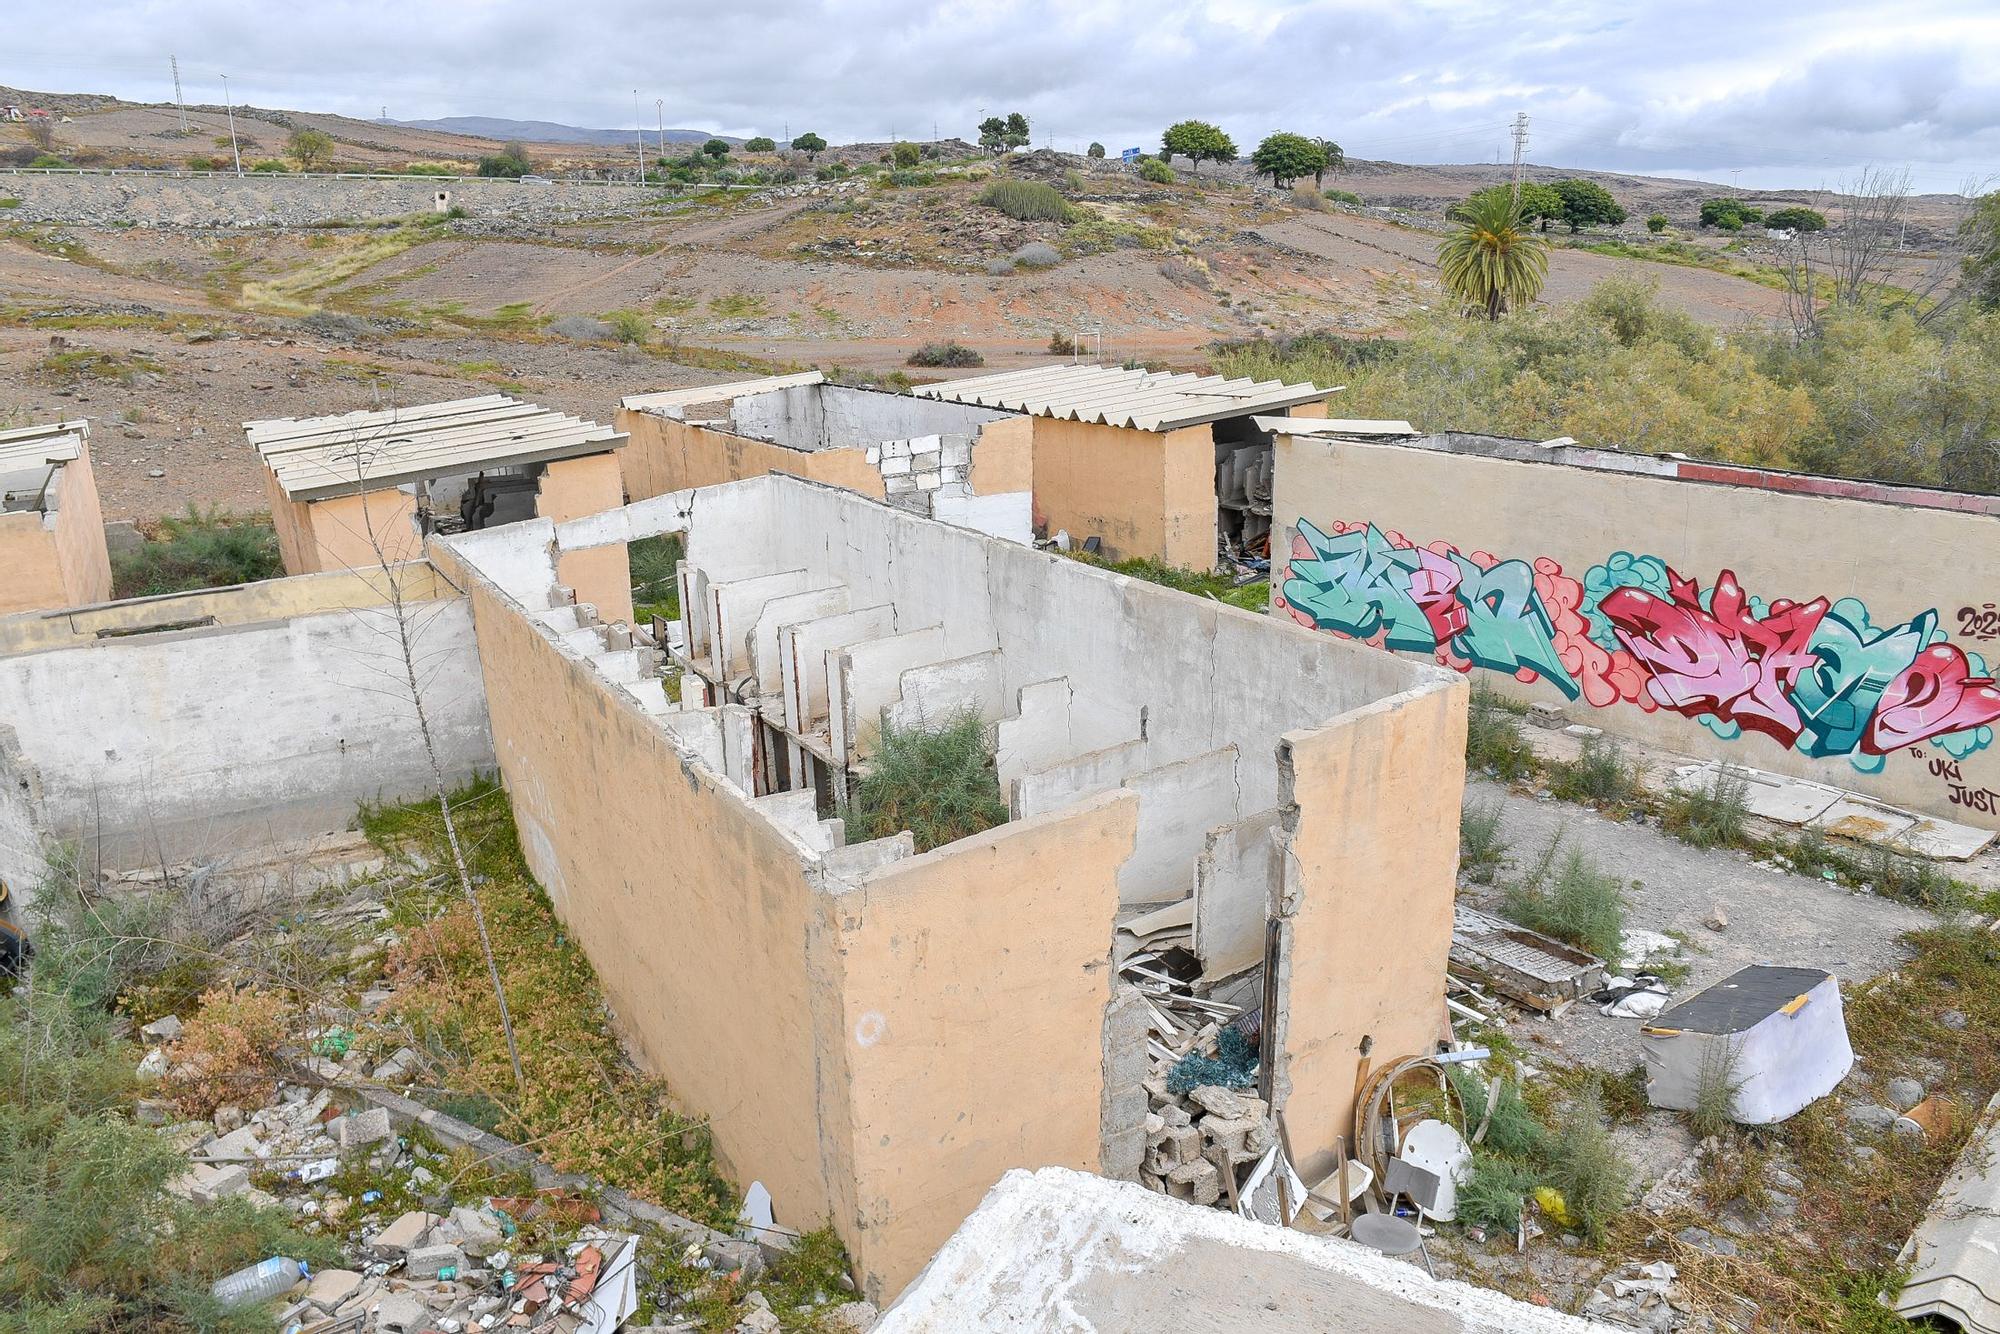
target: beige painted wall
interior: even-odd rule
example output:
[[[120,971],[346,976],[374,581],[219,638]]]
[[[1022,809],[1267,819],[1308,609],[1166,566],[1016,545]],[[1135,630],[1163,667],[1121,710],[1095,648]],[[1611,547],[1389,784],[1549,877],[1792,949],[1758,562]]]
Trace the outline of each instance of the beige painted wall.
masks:
[[[308,568],[294,571],[288,563],[287,573],[362,571],[378,567],[385,560],[394,563],[422,557],[422,539],[415,526],[415,497],[396,488],[319,499],[304,505],[306,528],[298,532],[300,559]]]
[[[774,472],[785,473],[843,487],[882,500],[886,492],[880,470],[867,462],[864,448],[803,451],[717,431],[648,413],[620,408],[615,425],[631,437],[624,451],[627,490],[633,500]]]
[[[1101,537],[1108,555],[1115,559],[1151,557],[1191,568],[1209,568],[1214,562],[1215,499],[1212,430],[1206,425],[1156,433],[1038,416],[1033,419],[1035,507],[1051,533],[1066,529],[1077,543],[1093,535]]]
[[[98,498],[87,447],[78,458],[63,465],[57,476],[55,514],[24,511],[0,515],[0,614],[86,605],[110,598],[111,577]]]
[[[783,1221],[810,1227],[824,1217],[828,1201],[806,960],[809,899],[803,859],[775,828],[720,792],[718,778],[681,760],[659,725],[540,635],[482,579],[469,580],[495,749],[530,867],[595,965],[622,1030],[645,1066],[665,1077],[681,1107],[710,1119],[719,1163],[739,1183],[759,1178],[772,1190]]]
[[[1034,419],[1022,415],[984,424],[976,438],[968,481],[973,494],[988,495],[1033,490],[1033,470]]]
[[[619,455],[616,451],[552,461],[543,472],[537,497],[537,516],[559,523],[621,507],[625,502]],[[623,542],[562,554],[558,567],[559,581],[576,590],[578,601],[595,605],[603,621],[631,621],[633,614],[628,553]]]
[[[1314,732],[1288,734],[1291,824],[1284,882],[1285,938],[1279,1000],[1284,1079],[1281,1102],[1300,1173],[1310,1182],[1333,1168],[1336,1137],[1352,1134],[1352,1112],[1365,1041],[1374,1067],[1431,1049],[1444,1030],[1443,987],[1452,923],[1468,689],[1462,682],[1446,681],[1407,691],[1347,713]]]
[[[1484,552],[1503,559],[1548,560],[1578,583],[1616,552],[1656,556],[1706,590],[1728,569],[1748,593],[1767,600],[1860,599],[1875,630],[1897,626],[1934,608],[1952,643],[2000,668],[2000,640],[1963,633],[1959,611],[2000,604],[2000,518],[1945,510],[1464,455],[1426,449],[1280,437],[1275,458],[1274,551],[1282,560],[1301,514],[1329,534],[1334,522],[1370,522],[1420,545],[1448,543],[1465,553]],[[1809,778],[1965,823],[2000,828],[2000,744],[1956,761],[1930,742],[1922,759],[1899,747],[1873,775],[1856,768],[1844,754],[1813,758],[1753,730],[1726,741],[1693,719],[1619,698],[1600,707],[1543,682],[1523,683],[1502,672],[1480,671],[1485,680],[1517,697],[1561,703],[1572,719],[1676,751]],[[1274,570],[1274,588],[1282,588],[1284,571]]]
[[[99,497],[96,487],[90,452],[86,444],[78,458],[64,465],[58,479],[58,508],[54,535],[64,579],[65,605],[78,607],[110,599],[112,580]]]
[[[837,1032],[822,1044],[842,1057],[829,1124],[839,1126],[850,1147],[851,1169],[835,1178],[853,1193],[841,1231],[877,1303],[898,1294],[1004,1172],[1013,1167],[1062,1166],[1094,1171],[1099,1159],[1103,1013],[1110,996],[1109,949],[1118,902],[1117,871],[1133,850],[1138,802],[1130,792],[1113,792],[1056,815],[1008,824],[935,852],[893,864],[857,889],[823,898],[839,976]]]

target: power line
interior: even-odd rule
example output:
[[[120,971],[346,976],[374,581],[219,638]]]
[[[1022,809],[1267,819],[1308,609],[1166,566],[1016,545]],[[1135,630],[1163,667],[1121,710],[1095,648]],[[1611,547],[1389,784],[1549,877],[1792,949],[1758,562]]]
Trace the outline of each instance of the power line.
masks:
[[[180,132],[184,134],[189,131],[176,55],[170,55],[170,61],[173,77],[175,100],[178,113]]]
[[[1512,127],[1513,150],[1512,199],[1517,207],[1519,203],[1524,151],[1529,137],[1529,117],[1525,111],[1517,112]]]

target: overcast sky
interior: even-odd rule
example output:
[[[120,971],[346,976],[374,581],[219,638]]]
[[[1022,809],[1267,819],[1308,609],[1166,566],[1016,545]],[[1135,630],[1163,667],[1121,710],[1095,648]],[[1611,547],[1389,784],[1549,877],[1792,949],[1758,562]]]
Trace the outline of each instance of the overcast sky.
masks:
[[[218,102],[223,72],[238,98],[263,106],[411,119],[469,114],[629,128],[637,89],[648,127],[662,98],[668,125],[743,135],[812,129],[835,141],[971,133],[982,110],[1028,113],[1039,145],[1156,146],[1161,127],[1185,116],[1218,121],[1244,149],[1278,128],[1334,137],[1354,156],[1421,162],[1504,161],[1513,113],[1529,112],[1531,162],[1705,177],[1751,185],[1833,186],[1863,165],[1910,166],[1918,189],[1951,190],[1968,178],[2000,178],[2000,2],[1972,0],[1813,4],[1797,0],[1685,0],[1671,4],[1589,3],[1584,0],[1396,0],[1283,3],[1278,0],[941,0],[742,0],[722,5],[660,0],[325,0],[293,4],[231,0],[94,0],[62,5],[10,0],[0,43],[0,83],[41,91],[104,91],[135,100],[170,100],[169,53],[178,53],[188,100]]]

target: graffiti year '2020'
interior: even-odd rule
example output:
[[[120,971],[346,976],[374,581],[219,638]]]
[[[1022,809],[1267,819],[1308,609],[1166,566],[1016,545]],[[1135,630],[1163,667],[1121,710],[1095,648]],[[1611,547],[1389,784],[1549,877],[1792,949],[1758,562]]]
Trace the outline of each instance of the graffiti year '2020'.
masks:
[[[1652,555],[1616,551],[1575,579],[1551,558],[1505,559],[1439,542],[1422,547],[1366,522],[1319,528],[1301,519],[1286,563],[1274,572],[1279,604],[1301,623],[1399,650],[1426,652],[1464,672],[1476,666],[1548,683],[1599,708],[1623,704],[1681,713],[1727,739],[1751,730],[1810,756],[1846,756],[1859,771],[1877,772],[1896,748],[1926,741],[1958,760],[1991,744],[2000,711],[2000,690],[1981,657],[1951,642],[1935,608],[1899,624],[1877,627],[1858,598],[1765,599],[1743,588],[1726,568],[1705,588]]]

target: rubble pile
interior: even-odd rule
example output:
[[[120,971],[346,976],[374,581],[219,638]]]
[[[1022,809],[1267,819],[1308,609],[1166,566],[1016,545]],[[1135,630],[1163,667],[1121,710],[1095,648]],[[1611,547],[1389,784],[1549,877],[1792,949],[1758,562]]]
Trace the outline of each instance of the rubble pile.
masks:
[[[1169,1091],[1166,1075],[1158,1074],[1144,1082],[1152,1107],[1146,1119],[1147,1154],[1140,1175],[1141,1183],[1159,1192],[1200,1205],[1213,1205],[1227,1195],[1232,1206],[1241,1169],[1263,1157],[1277,1143],[1266,1103],[1258,1097],[1213,1085],[1198,1085],[1183,1096]]]

